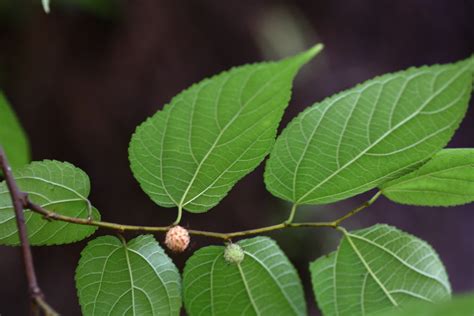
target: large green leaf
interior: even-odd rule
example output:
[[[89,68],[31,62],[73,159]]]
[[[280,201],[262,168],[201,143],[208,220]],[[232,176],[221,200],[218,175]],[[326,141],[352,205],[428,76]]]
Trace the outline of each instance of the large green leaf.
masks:
[[[180,274],[171,260],[164,252],[152,235],[142,235],[126,243],[121,241],[115,237],[109,236],[100,237],[90,242],[82,252],[80,261],[76,271],[76,285],[83,315],[87,316],[112,315],[138,315],[142,316],[151,315],[179,315],[181,307],[181,285]]]
[[[183,275],[184,301],[186,309],[189,315],[268,315],[272,316],[281,315],[306,315],[306,308],[301,283],[295,269],[273,240],[266,237],[258,237],[237,242],[243,248],[245,255],[243,261],[237,264],[228,263],[224,258],[224,246],[211,246],[200,249],[190,258],[186,264]]]
[[[11,108],[7,100],[0,90],[0,144],[3,148],[13,169],[27,164],[30,160],[29,144],[26,136],[15,114]]]
[[[440,304],[433,304],[421,303],[413,304],[402,310],[395,310],[383,313],[376,314],[376,316],[474,316],[474,295],[470,294],[471,295],[464,295],[455,297],[452,301],[444,302]]]
[[[34,162],[27,166],[14,171],[14,176],[20,189],[28,194],[29,198],[35,203],[49,210],[63,215],[81,218],[87,218],[89,214],[90,203],[87,198],[90,190],[89,177],[81,170],[68,163],[46,160],[41,162]],[[98,228],[91,226],[80,225],[57,221],[47,221],[39,214],[26,210],[25,215],[30,244],[35,245],[48,245],[69,243],[81,240],[92,234]],[[5,182],[1,182],[0,187],[0,244],[9,245],[18,245],[19,242],[16,223],[10,195]],[[96,208],[92,208],[92,217],[97,220],[101,218]]]
[[[328,203],[347,198],[371,189],[385,182],[408,172],[429,158],[447,144],[465,114],[471,93],[473,73],[470,67],[474,62],[474,58],[454,64],[440,65],[428,67],[415,68],[375,78],[314,105],[303,112],[288,125],[276,142],[266,166],[265,179],[268,190],[276,196],[297,204],[317,204]]]
[[[397,307],[405,306],[415,301],[434,302],[445,300],[450,297],[451,289],[444,266],[433,249],[425,242],[415,237],[387,225],[376,225],[370,228],[352,232],[345,232],[345,236],[336,252],[317,260],[310,265],[314,292],[319,306],[325,316],[337,315],[344,316],[370,315]]]
[[[255,64],[238,67],[196,84],[179,94],[165,107],[138,127],[130,143],[129,154],[132,170],[144,191],[158,204],[165,207],[177,206],[192,212],[205,212],[217,204],[228,192],[236,182],[255,168],[266,156],[274,142],[277,127],[290,98],[293,79],[300,67],[316,55],[321,50],[321,44],[303,53],[281,61]]]
[[[401,204],[405,204],[429,206],[451,206],[463,204],[474,201],[474,149],[444,149],[438,153],[429,161],[419,169],[402,177],[391,181],[380,186],[383,194],[391,200]]]

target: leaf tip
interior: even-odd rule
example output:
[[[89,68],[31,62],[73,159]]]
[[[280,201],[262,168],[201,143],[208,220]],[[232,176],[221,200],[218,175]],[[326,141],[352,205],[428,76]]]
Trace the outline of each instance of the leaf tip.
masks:
[[[298,55],[298,57],[302,58],[303,62],[304,63],[308,62],[321,52],[323,50],[324,46],[322,43],[319,43],[313,46],[309,49],[302,53]]]
[[[50,13],[50,9],[49,0],[42,0],[42,2],[43,8],[45,13],[48,14]]]
[[[319,43],[315,45],[308,50],[307,53],[313,57],[321,52],[324,48],[324,44],[323,43]]]

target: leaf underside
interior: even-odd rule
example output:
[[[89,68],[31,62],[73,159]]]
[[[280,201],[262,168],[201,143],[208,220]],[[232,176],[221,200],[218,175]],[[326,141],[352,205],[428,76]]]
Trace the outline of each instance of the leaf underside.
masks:
[[[453,300],[448,302],[444,302],[440,304],[427,304],[419,303],[411,305],[406,308],[402,310],[397,310],[391,311],[384,313],[379,313],[375,316],[440,316],[446,316],[450,315],[455,316],[473,316],[474,306],[474,297],[473,293],[468,295],[464,295],[453,298]]]
[[[265,182],[269,191],[276,196],[297,204],[319,204],[335,202],[369,190],[381,184],[411,171],[432,156],[447,144],[465,114],[472,88],[472,66],[474,59],[452,64],[415,68],[375,78],[314,105],[304,111],[287,126],[278,138],[266,165]]]
[[[452,206],[464,204],[474,201],[474,149],[444,149],[438,153],[429,161],[420,168],[413,172],[384,184],[380,188],[383,194],[392,201],[403,204],[427,206]]]
[[[244,260],[239,264],[231,264],[226,262],[224,258],[224,246],[211,246],[203,248],[194,253],[186,264],[183,275],[184,301],[186,309],[189,315],[268,315],[272,316],[281,315],[306,315],[306,309],[302,285],[294,268],[286,257],[273,240],[266,237],[258,237],[237,242],[245,252]]]
[[[153,201],[164,207],[172,207],[177,206],[191,212],[205,212],[214,206],[225,196],[235,183],[259,165],[269,151],[274,142],[277,127],[290,98],[293,79],[300,67],[316,55],[322,47],[318,45],[304,53],[278,62],[261,63],[237,67],[196,84],[179,94],[165,107],[138,127],[132,138],[129,149],[129,157],[133,173],[143,189]]]
[[[81,170],[68,163],[46,160],[41,162],[34,162],[24,167],[14,171],[14,176],[20,190],[27,193],[30,200],[48,210],[67,216],[82,218],[88,218],[90,203],[87,198],[90,190],[89,177]],[[47,245],[71,243],[84,239],[96,231],[97,227],[92,226],[80,225],[59,221],[48,221],[40,215],[28,210],[24,211],[29,240],[32,245]],[[1,182],[0,187],[0,244],[7,245],[19,245],[14,211],[12,207],[11,197],[5,182]],[[92,206],[92,218],[100,221],[100,213]]]
[[[109,236],[100,237],[90,242],[82,252],[80,261],[76,271],[76,285],[83,315],[88,316],[111,315],[179,315],[181,304],[181,282],[179,272],[171,260],[164,252],[152,235],[142,235],[125,244],[115,237]]]
[[[413,236],[387,225],[376,225],[369,228],[353,232],[345,232],[345,236],[337,250],[328,256],[320,258],[310,265],[313,287],[318,305],[326,316],[336,315],[341,316],[371,315],[398,307],[403,307],[414,302],[436,302],[445,300],[450,298],[451,289],[445,269],[437,254],[427,243]]]

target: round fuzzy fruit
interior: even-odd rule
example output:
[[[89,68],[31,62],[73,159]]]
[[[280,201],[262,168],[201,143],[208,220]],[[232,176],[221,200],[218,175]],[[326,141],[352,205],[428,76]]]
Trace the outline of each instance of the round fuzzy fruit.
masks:
[[[188,246],[190,241],[190,237],[188,231],[184,228],[180,226],[174,226],[168,231],[166,235],[165,242],[166,245],[171,251],[176,252],[181,252],[185,251]]]
[[[236,244],[231,243],[227,245],[224,253],[224,257],[227,262],[233,264],[239,264],[243,261],[245,254],[242,248],[237,244]]]

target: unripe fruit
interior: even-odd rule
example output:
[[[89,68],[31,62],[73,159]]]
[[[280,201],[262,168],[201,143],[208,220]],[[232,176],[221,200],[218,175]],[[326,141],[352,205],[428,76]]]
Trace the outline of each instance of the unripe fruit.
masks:
[[[245,254],[242,248],[237,244],[235,244],[231,243],[227,245],[224,253],[224,257],[227,262],[231,264],[240,264],[243,260],[245,256]]]
[[[174,252],[181,252],[185,251],[188,246],[190,241],[190,237],[188,231],[184,228],[180,226],[175,226],[168,230],[168,231],[166,235],[165,242],[165,243],[168,248],[169,249]]]

